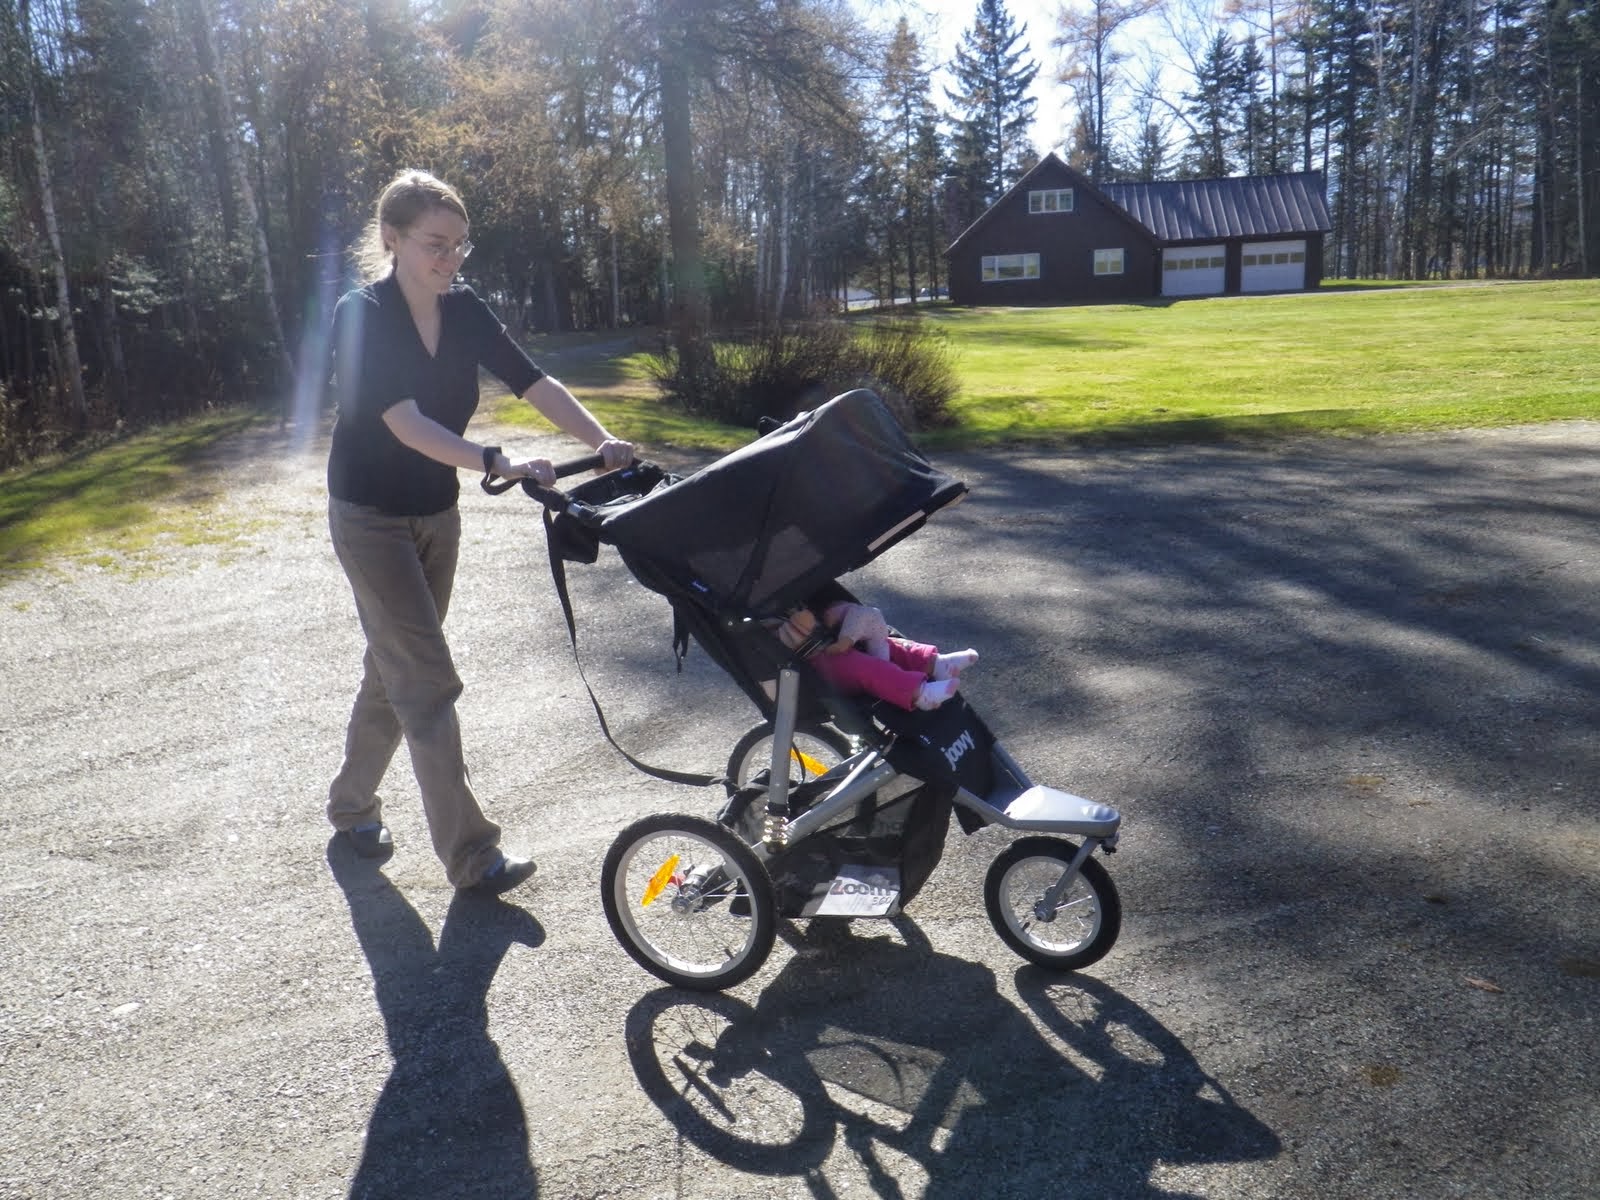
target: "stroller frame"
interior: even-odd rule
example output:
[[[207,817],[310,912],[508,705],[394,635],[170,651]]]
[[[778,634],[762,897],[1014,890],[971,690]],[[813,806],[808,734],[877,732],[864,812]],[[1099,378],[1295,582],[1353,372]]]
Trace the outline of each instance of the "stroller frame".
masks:
[[[986,824],[994,823],[1019,831],[1073,835],[1088,839],[1072,870],[1098,846],[1112,853],[1119,839],[1120,814],[1114,808],[1031,782],[1016,761],[996,741],[990,749],[1014,786],[981,797],[958,785],[951,798]],[[799,683],[798,673],[789,668],[781,672],[767,796],[768,817],[784,820],[784,840],[805,838],[889,783],[898,772],[876,751],[864,750],[823,776],[845,775],[827,796],[793,819],[780,817],[786,811],[790,780],[785,766],[793,754]]]
[[[926,879],[922,873],[901,896],[899,873],[862,876],[845,864],[825,892],[845,894],[844,909],[812,905],[780,912],[771,871],[838,824],[872,814],[880,797],[901,788],[933,797],[942,822],[954,811],[967,831],[994,824],[1022,834],[994,859],[985,878],[984,901],[992,926],[1010,948],[1037,965],[1064,971],[1088,966],[1109,952],[1120,931],[1121,899],[1094,851],[1115,852],[1122,818],[1116,808],[1033,782],[959,694],[931,713],[910,713],[829,693],[762,622],[822,587],[845,596],[833,577],[863,564],[920,526],[930,511],[965,494],[965,486],[936,471],[913,449],[876,395],[861,390],[836,397],[687,480],[629,467],[623,486],[596,480],[567,494],[524,481],[523,490],[544,504],[558,594],[569,607],[560,561],[593,561],[600,542],[614,544],[637,579],[672,600],[680,656],[691,634],[769,717],[739,742],[771,730],[766,774],[745,782],[731,759],[724,783],[730,799],[717,821],[673,812],[643,817],[618,833],[601,867],[602,901],[609,924],[624,949],[642,968],[677,986],[704,991],[735,986],[759,969],[770,953],[779,917],[894,917]],[[655,552],[673,520],[706,508],[696,495],[725,499],[730,479],[737,492],[756,482],[774,493],[745,507],[757,513],[745,538],[714,529],[682,556]],[[809,436],[838,471],[814,485],[827,493],[821,503],[773,499],[786,486],[813,486],[785,466]],[[837,761],[820,764],[796,742],[801,731],[820,736]],[[770,521],[768,515],[798,509],[811,524],[797,533],[794,520]],[[587,459],[557,468],[564,476],[596,465]],[[711,780],[645,769],[682,783]],[[945,831],[937,828],[932,863],[942,851]],[[866,903],[853,909],[848,895],[866,891]],[[726,545],[746,543],[749,553],[730,556]],[[838,541],[838,552],[812,553]],[[864,530],[849,529],[864,512]]]

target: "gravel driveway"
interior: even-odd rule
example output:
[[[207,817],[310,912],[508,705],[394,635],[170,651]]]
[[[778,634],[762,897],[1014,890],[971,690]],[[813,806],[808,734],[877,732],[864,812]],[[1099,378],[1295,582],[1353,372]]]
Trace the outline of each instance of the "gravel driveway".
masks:
[[[1232,448],[969,454],[941,458],[975,493],[851,581],[904,628],[983,651],[964,690],[1034,777],[1123,808],[1123,850],[1108,862],[1126,911],[1119,945],[1085,976],[1050,976],[1015,959],[987,926],[980,889],[1003,833],[952,834],[942,866],[903,922],[789,929],[761,973],[729,994],[699,998],[660,987],[627,959],[606,928],[597,893],[598,864],[618,828],[648,811],[712,811],[715,797],[637,775],[598,736],[550,587],[537,515],[525,498],[465,491],[467,538],[450,626],[467,691],[461,709],[476,789],[540,874],[505,902],[454,896],[430,851],[403,751],[385,792],[398,852],[381,870],[339,854],[320,815],[361,653],[351,600],[326,542],[321,475],[325,439],[255,434],[229,451],[251,467],[207,505],[220,541],[1,576],[0,1198],[551,1197],[1592,1198],[1600,1175],[1600,756],[1595,735],[1600,668],[1600,425],[1582,423],[1472,434]],[[675,673],[667,608],[607,556],[572,576],[588,673],[622,742],[649,762],[713,771],[754,711],[698,651]]]

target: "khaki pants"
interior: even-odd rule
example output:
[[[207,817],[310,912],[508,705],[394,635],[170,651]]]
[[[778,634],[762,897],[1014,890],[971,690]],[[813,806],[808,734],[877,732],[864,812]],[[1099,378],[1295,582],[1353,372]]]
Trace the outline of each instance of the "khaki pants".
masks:
[[[460,516],[456,507],[431,517],[392,517],[367,507],[331,498],[329,520],[334,550],[351,584],[360,621],[367,640],[363,674],[347,729],[344,762],[330,788],[326,814],[337,830],[382,820],[378,788],[403,735],[407,744],[435,850],[455,887],[471,886],[498,859],[500,828],[485,817],[469,785],[455,705],[462,690],[442,628],[451,593],[460,542]]]

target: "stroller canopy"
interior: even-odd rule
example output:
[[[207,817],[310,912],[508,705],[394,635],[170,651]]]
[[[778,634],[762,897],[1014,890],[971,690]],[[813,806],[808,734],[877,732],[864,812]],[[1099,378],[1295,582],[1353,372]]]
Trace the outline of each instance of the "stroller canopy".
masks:
[[[690,594],[718,611],[737,610],[758,614],[780,612],[802,602],[829,581],[866,563],[921,525],[932,512],[966,494],[965,485],[932,467],[915,449],[882,400],[871,391],[857,390],[840,395],[702,469],[606,515],[599,536],[613,545],[642,584],[669,595]]]

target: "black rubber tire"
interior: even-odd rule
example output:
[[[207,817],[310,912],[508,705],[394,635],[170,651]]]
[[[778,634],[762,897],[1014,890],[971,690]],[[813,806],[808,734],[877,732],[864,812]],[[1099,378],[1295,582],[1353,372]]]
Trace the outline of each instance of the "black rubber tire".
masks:
[[[1109,953],[1121,930],[1121,901],[1108,872],[1095,858],[1086,859],[1057,913],[1072,911],[1073,926],[1082,936],[1046,938],[1041,931],[1055,931],[1057,919],[1041,920],[1026,906],[1030,897],[1036,903],[1076,856],[1078,847],[1065,839],[1039,836],[1018,839],[995,859],[987,873],[984,890],[985,906],[991,923],[1003,941],[1026,960],[1048,969],[1066,971],[1089,966]],[[1016,877],[1031,864],[1037,866],[1037,880]],[[1014,894],[1019,885],[1025,889],[1020,896]],[[1093,908],[1075,911],[1091,903]]]
[[[770,743],[774,730],[773,722],[764,722],[748,730],[736,743],[728,758],[727,777],[736,789],[748,783],[751,775],[770,766]],[[807,725],[796,730],[796,743],[801,752],[821,762],[824,767],[832,767],[850,756],[854,751],[851,741],[844,733],[829,725]],[[816,778],[815,774],[802,767],[791,773],[791,786]],[[768,746],[765,754],[756,753],[764,743]]]
[[[676,814],[656,814],[630,824],[614,839],[602,866],[602,902],[607,920],[619,943],[641,967],[672,985],[698,991],[718,990],[740,983],[763,966],[775,940],[776,908],[772,885],[763,863],[731,831],[709,820]],[[698,900],[688,901],[681,877],[668,860],[694,854],[684,865],[690,875],[696,866],[721,872],[721,885]],[[659,894],[645,902],[646,883],[664,871],[672,872]],[[640,912],[659,903],[665,904],[643,919]]]

